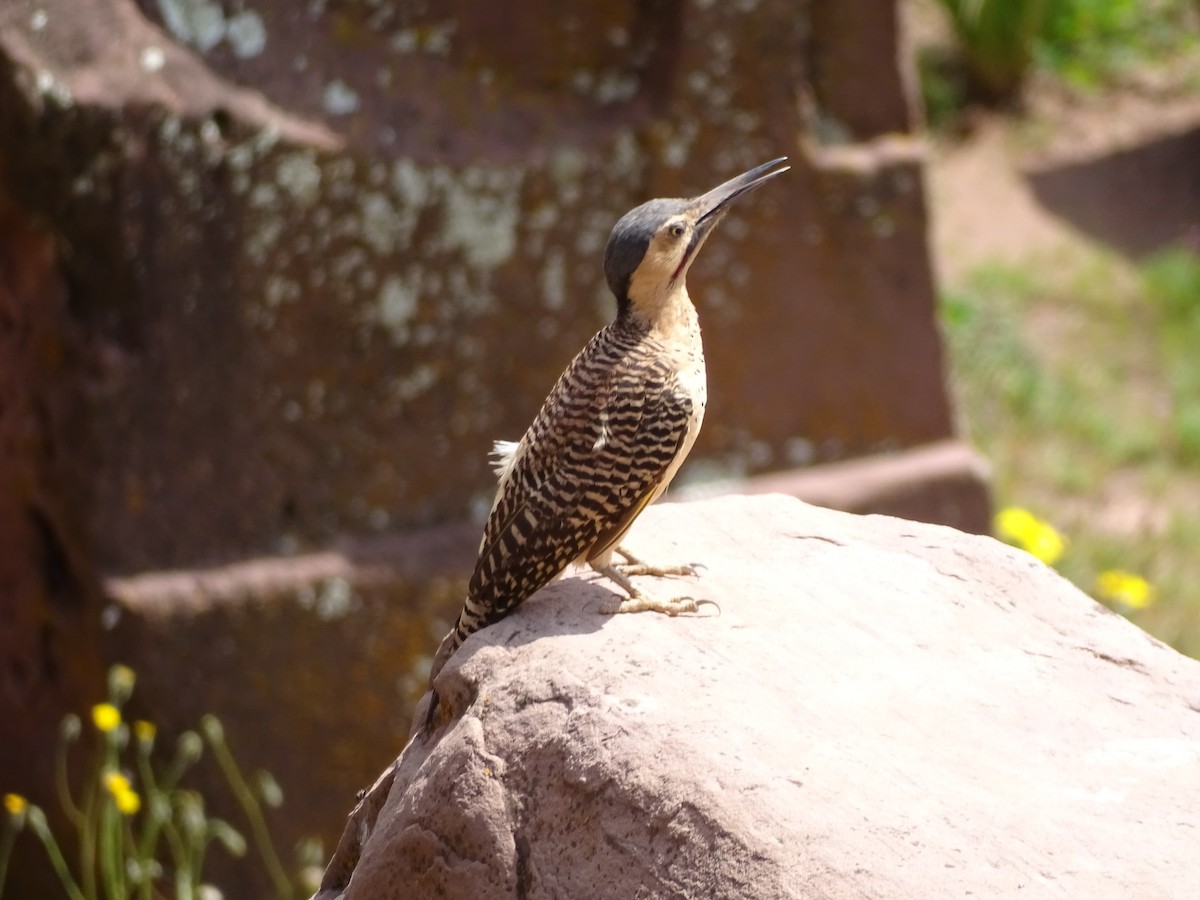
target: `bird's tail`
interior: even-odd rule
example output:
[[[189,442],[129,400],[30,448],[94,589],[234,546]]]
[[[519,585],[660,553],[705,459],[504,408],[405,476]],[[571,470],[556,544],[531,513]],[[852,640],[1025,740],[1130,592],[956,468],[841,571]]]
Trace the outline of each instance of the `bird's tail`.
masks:
[[[424,729],[430,731],[439,703],[439,696],[433,685],[435,678],[453,654],[462,641],[459,635],[459,625],[457,623],[444,638],[435,654],[432,662],[429,677],[429,704],[425,714]]]
[[[460,635],[461,625],[461,618],[444,638],[434,656],[429,677],[429,683],[431,687],[435,678],[460,645],[464,638]]]
[[[468,636],[486,625],[487,621],[477,611],[469,598],[464,605],[453,627],[443,639],[432,661],[429,678],[429,689],[432,696],[426,720],[426,729],[430,725],[438,704],[438,695],[433,685],[438,674]]]

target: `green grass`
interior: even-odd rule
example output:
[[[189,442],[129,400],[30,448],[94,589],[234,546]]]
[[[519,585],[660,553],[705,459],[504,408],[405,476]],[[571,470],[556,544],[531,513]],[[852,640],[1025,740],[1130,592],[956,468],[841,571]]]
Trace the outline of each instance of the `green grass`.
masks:
[[[1001,102],[1011,99],[1019,92],[1033,58],[1048,7],[1058,4],[1064,0],[940,0],[961,47],[965,67],[973,92],[982,99]]]
[[[1196,254],[1177,249],[1159,255],[1145,265],[1143,282],[1146,293],[1154,305],[1160,322],[1162,357],[1170,392],[1173,417],[1172,449],[1177,458],[1194,466],[1200,466],[1200,364],[1196,364],[1200,319],[1200,263]]]
[[[1034,45],[1033,53],[1040,65],[1057,73],[1069,83],[1081,88],[1096,89],[1120,81],[1138,66],[1166,55],[1171,56],[1195,50],[1199,39],[1195,27],[1195,9],[1193,0],[1050,0],[1041,32]]]
[[[1125,84],[1135,74],[1192,58],[1200,49],[1200,14],[1194,0],[937,0],[953,35],[953,45],[920,48],[917,59],[922,94],[929,123],[936,129],[954,128],[967,104],[973,101],[1001,107],[1020,99],[1032,73],[1040,71],[1077,90],[1096,91]],[[1200,76],[1192,63],[1175,79],[1192,91],[1200,89]]]
[[[1200,657],[1200,460],[1200,322],[1200,256],[1181,250],[1163,254],[1137,267],[1103,251],[1073,250],[1020,267],[982,267],[942,298],[942,319],[951,357],[952,382],[968,435],[994,463],[997,504],[1026,507],[1067,535],[1071,545],[1057,567],[1084,590],[1092,594],[1098,573],[1115,567],[1140,573],[1155,586],[1157,601],[1147,609],[1129,613],[1132,620],[1189,655]]]

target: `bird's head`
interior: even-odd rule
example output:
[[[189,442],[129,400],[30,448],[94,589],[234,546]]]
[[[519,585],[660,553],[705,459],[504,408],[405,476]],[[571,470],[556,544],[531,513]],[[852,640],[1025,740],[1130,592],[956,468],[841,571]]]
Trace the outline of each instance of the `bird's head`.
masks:
[[[618,302],[619,316],[637,312],[650,319],[684,284],[687,271],[707,237],[725,215],[733,202],[771,178],[788,170],[783,157],[752,169],[695,198],[689,199],[655,199],[639,206],[624,215],[613,228],[606,247],[604,262],[606,279]]]

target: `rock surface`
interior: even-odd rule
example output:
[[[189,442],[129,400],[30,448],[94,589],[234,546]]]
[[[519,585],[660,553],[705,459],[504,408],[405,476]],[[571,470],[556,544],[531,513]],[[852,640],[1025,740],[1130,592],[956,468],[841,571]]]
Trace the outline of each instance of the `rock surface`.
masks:
[[[610,594],[603,584],[570,578],[553,585],[511,617],[471,638],[438,678],[443,704],[430,732],[419,733],[355,810],[317,896],[355,898],[660,897],[1182,897],[1193,887],[1200,814],[1200,667],[1098,605],[1032,558],[989,539],[884,517],[856,517],[769,495],[653,508],[634,527],[628,545],[652,560],[704,562],[701,578],[652,585],[718,601],[721,614],[674,619],[649,614],[603,618],[595,609]]]

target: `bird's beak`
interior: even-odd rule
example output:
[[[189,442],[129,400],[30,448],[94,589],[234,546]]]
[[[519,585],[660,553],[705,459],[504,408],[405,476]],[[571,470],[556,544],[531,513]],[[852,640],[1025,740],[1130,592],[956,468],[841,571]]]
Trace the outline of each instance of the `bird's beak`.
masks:
[[[673,277],[678,278],[688,267],[693,257],[717,223],[721,221],[733,201],[751,191],[771,178],[789,170],[789,166],[777,167],[788,158],[782,157],[759,166],[733,178],[692,201],[697,217],[691,240]]]
[[[789,170],[789,166],[779,167],[788,157],[782,157],[759,166],[733,178],[699,197],[693,202],[698,210],[697,230],[706,234],[723,216],[733,201],[751,191],[770,179]]]

